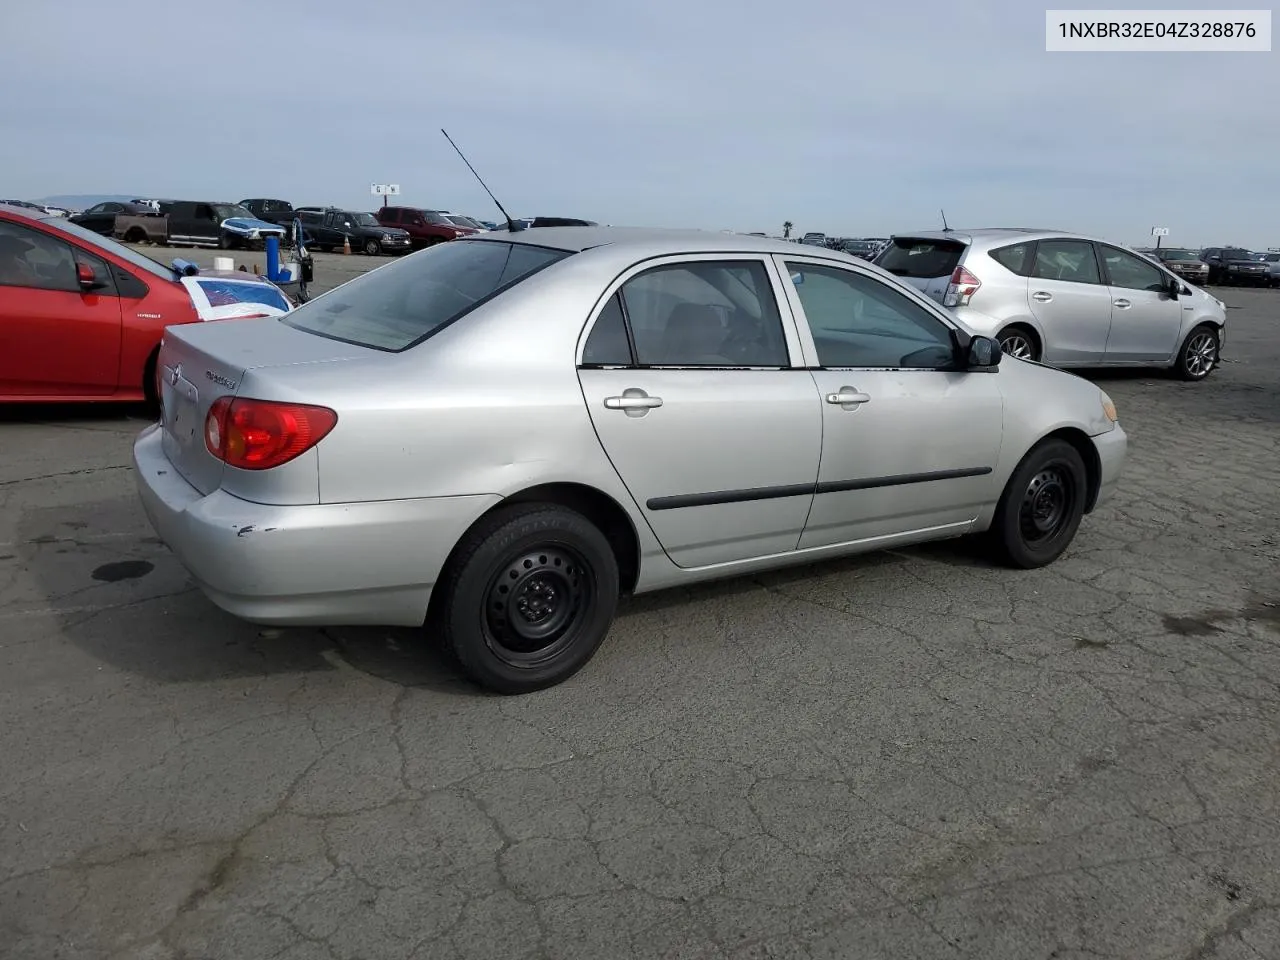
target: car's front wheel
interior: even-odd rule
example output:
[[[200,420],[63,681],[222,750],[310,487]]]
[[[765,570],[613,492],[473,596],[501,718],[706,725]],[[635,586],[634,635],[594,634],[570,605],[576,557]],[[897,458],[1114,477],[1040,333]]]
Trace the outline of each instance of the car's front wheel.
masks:
[[[1205,379],[1217,365],[1220,347],[1220,337],[1218,331],[1207,323],[1193,329],[1184,342],[1174,366],[1174,371],[1179,378],[1189,381],[1196,381]]]
[[[374,238],[370,238],[365,241],[363,246],[365,254],[371,256],[378,255],[381,251],[381,247],[379,241]]]
[[[525,693],[552,686],[570,678],[591,659],[609,631],[619,598],[618,564],[606,536],[584,516],[566,507],[548,504],[519,504],[498,510],[483,519],[463,538],[436,589],[441,591],[432,619],[468,676],[481,685],[503,694]]]
[[[1081,454],[1067,441],[1055,438],[1041,442],[1027,454],[1012,475],[1000,499],[988,536],[1001,561],[1016,568],[1033,569],[1052,563],[1067,549],[1076,534],[1083,515],[1088,489],[1087,471]]]

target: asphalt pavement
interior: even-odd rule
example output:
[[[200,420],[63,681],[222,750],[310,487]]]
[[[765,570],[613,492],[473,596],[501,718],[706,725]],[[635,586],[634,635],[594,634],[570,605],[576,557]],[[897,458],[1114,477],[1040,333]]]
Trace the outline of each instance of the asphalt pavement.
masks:
[[[1094,375],[1115,400],[1132,446],[1117,498],[1085,521],[1071,552],[1049,569],[1023,573],[988,566],[958,544],[936,544],[631,600],[596,658],[570,682],[536,695],[500,699],[466,684],[421,634],[404,629],[267,630],[233,620],[206,601],[147,525],[133,488],[128,451],[147,414],[139,409],[17,408],[0,411],[0,950],[5,960],[440,960],[545,958],[1035,960],[1237,960],[1280,957],[1280,291],[1219,291],[1232,307],[1225,365],[1204,383],[1185,384],[1154,373]],[[317,289],[382,259],[320,255]]]

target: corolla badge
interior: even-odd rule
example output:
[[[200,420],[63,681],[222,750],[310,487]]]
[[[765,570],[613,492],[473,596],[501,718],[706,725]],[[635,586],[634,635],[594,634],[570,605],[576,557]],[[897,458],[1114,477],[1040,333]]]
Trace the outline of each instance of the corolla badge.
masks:
[[[207,379],[230,390],[234,390],[237,386],[237,382],[221,375],[217,374],[210,370],[206,370],[205,375]]]

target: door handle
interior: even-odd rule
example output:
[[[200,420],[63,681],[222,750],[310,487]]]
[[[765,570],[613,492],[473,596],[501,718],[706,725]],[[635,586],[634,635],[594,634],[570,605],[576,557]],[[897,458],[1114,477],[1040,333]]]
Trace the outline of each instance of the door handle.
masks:
[[[1052,300],[1052,296],[1050,293],[1043,291],[1039,291],[1032,294],[1032,299],[1042,302],[1048,302]]]
[[[835,405],[853,405],[865,403],[871,400],[870,395],[858,391],[850,387],[842,387],[839,392],[827,394],[825,399],[827,403]]]
[[[1128,309],[1131,305],[1130,301],[1126,299],[1117,299],[1112,302],[1114,306],[1121,309]]]
[[[604,398],[604,404],[607,409],[623,410],[628,417],[641,417],[646,415],[649,409],[656,408],[663,405],[663,398],[646,395],[644,391],[637,388],[629,388],[620,396],[613,396]]]

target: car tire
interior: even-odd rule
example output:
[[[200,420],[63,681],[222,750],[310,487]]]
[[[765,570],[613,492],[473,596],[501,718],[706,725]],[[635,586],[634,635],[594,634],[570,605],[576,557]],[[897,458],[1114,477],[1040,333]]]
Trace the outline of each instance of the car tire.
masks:
[[[1036,334],[1028,327],[1018,324],[1013,324],[1001,330],[996,337],[1001,346],[1002,352],[1020,359],[1025,359],[1038,362],[1041,358],[1041,348]]]
[[[564,506],[534,503],[513,505],[486,516],[463,537],[435,589],[441,592],[431,620],[468,677],[482,686],[501,694],[520,694],[550,687],[571,677],[592,658],[609,631],[619,599],[619,574],[616,558],[605,535],[583,515]]]
[[[143,379],[142,385],[145,404],[149,410],[158,411],[160,400],[160,388],[157,377],[159,345],[150,354],[144,366]]]
[[[1205,379],[1219,364],[1220,334],[1216,328],[1208,324],[1203,324],[1194,328],[1187,336],[1180,349],[1173,368],[1174,373],[1181,379],[1187,381],[1197,381]]]
[[[363,246],[363,250],[366,255],[375,256],[381,252],[381,245],[377,239],[371,238],[366,240]]]
[[[1032,448],[1014,471],[1001,496],[987,537],[1000,563],[1019,569],[1032,569],[1045,566],[1057,560],[1073,540],[1083,516],[1088,490],[1088,478],[1083,458],[1073,445],[1057,438],[1044,441]]]

